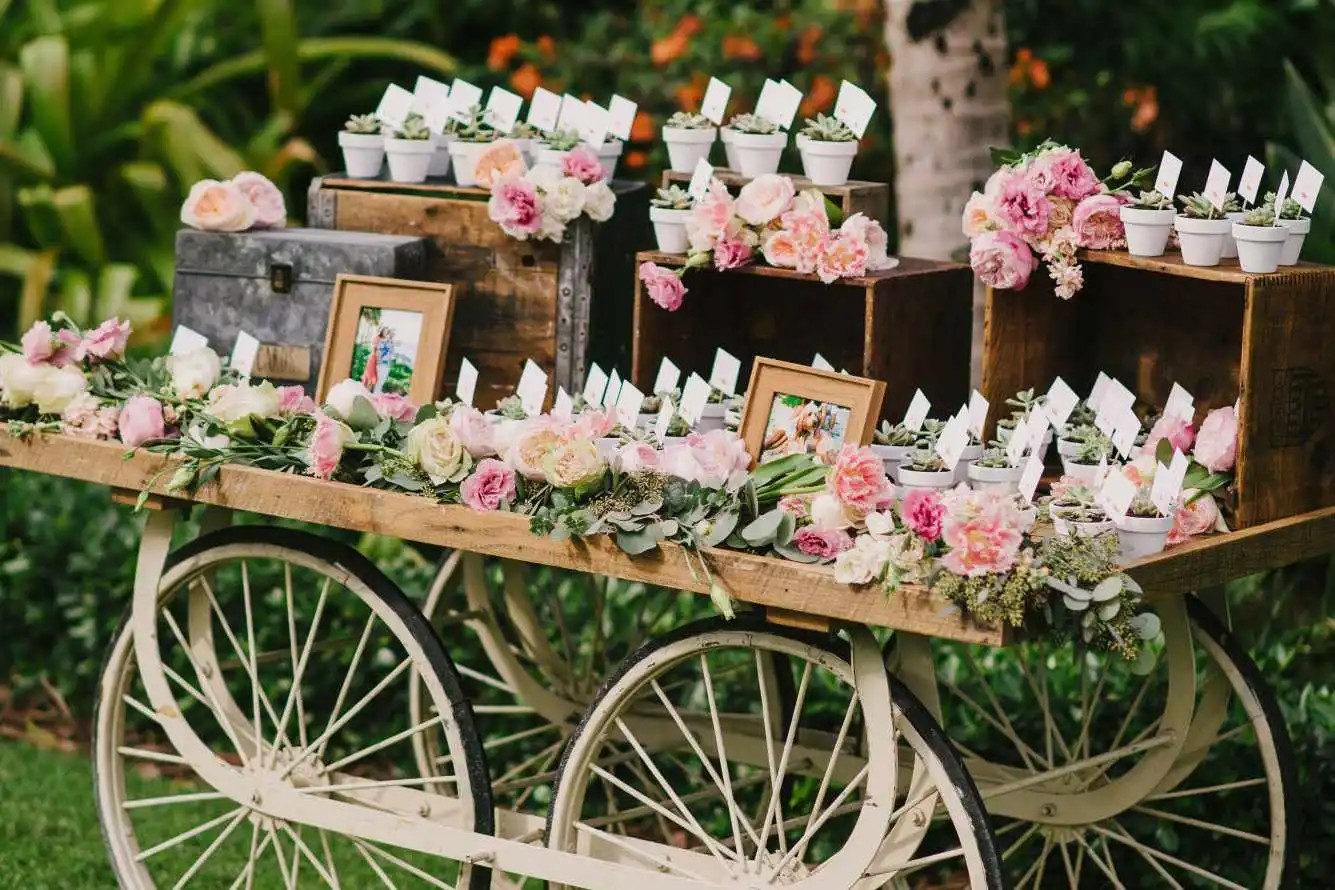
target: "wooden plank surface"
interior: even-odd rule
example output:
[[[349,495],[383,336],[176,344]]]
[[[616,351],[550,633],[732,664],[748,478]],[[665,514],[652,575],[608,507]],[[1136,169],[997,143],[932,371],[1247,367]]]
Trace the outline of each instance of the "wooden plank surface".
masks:
[[[1152,271],[1187,278],[1237,284],[1241,285],[1250,280],[1262,280],[1274,275],[1335,276],[1335,267],[1307,262],[1302,262],[1292,267],[1283,267],[1275,273],[1257,274],[1243,272],[1235,259],[1225,259],[1217,266],[1211,267],[1191,266],[1184,263],[1179,252],[1170,251],[1159,257],[1138,257],[1122,251],[1080,250],[1077,257],[1084,262]]]
[[[869,275],[837,279],[828,287],[847,286],[865,288],[884,280],[908,276],[937,273],[943,270],[964,269],[968,267],[955,263],[907,257],[900,257],[899,265],[893,269],[874,272]],[[755,264],[720,272],[712,269],[688,271],[684,281],[689,289],[692,276],[701,274],[748,275],[822,283],[816,275],[785,268]],[[647,261],[673,267],[684,265],[687,258],[685,254],[675,254],[654,250],[637,252],[636,264]]]

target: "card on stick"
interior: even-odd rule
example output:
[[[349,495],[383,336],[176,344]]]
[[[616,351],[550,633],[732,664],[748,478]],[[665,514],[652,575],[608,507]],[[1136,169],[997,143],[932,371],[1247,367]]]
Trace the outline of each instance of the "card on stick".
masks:
[[[903,419],[903,424],[906,429],[916,432],[920,430],[929,413],[931,404],[921,389],[916,389]]]
[[[1305,159],[1301,164],[1298,173],[1293,182],[1292,198],[1309,214],[1313,212],[1315,202],[1320,191],[1324,178],[1323,174]]]
[[[707,195],[713,178],[714,168],[704,157],[698,159],[690,181],[688,185],[688,193],[693,200],[697,202],[703,201]]]
[[[835,370],[833,366],[821,353],[817,352],[814,357],[811,364],[814,369],[832,372]]]
[[[615,407],[617,417],[622,426],[629,430],[635,429],[644,399],[644,394],[629,381],[625,381],[622,386]]]
[[[623,381],[618,371],[614,368],[609,377],[609,381],[600,406],[605,409],[614,409],[623,386]]]
[[[679,410],[682,417],[692,426],[697,423],[702,415],[710,394],[710,385],[706,380],[696,373],[692,372],[685,385]]]
[[[637,110],[637,103],[618,95],[614,94],[611,98],[608,108],[609,121],[608,130],[612,135],[624,141],[629,141]]]
[[[537,87],[531,100],[526,122],[542,132],[549,132],[555,130],[558,124],[562,101],[562,97],[555,93],[542,87]]]
[[[1175,195],[1182,167],[1182,160],[1169,151],[1165,150],[1158,169],[1155,186],[1155,190],[1171,200]]]
[[[711,77],[702,101],[700,113],[712,122],[716,127],[723,124],[732,87],[715,77]]]
[[[1078,395],[1059,375],[1053,382],[1049,389],[1043,402],[1043,410],[1048,420],[1054,428],[1060,428],[1066,423],[1079,400]]]
[[[375,114],[377,118],[382,124],[386,124],[396,130],[401,130],[408,115],[412,111],[414,103],[414,95],[403,87],[391,83],[386,89],[377,107]]]
[[[1216,160],[1212,161],[1203,193],[1215,209],[1222,211],[1228,196],[1228,186],[1231,179],[1231,172]]]
[[[505,135],[510,134],[518,120],[522,104],[522,96],[498,86],[492,88],[486,107],[486,116],[491,125],[499,132]]]
[[[535,416],[541,413],[546,399],[548,387],[548,375],[536,363],[529,359],[525,364],[516,391],[527,416]]]
[[[573,400],[563,386],[558,386],[552,413],[557,416],[568,418],[572,417],[574,413],[574,407]]]
[[[608,387],[609,378],[606,372],[597,364],[592,363],[588,372],[582,394],[586,403],[591,406],[602,406],[604,395]]]
[[[240,374],[243,379],[248,380],[251,375],[260,346],[260,341],[246,331],[239,331],[236,338],[229,362],[229,366]]]
[[[668,357],[662,357],[653,388],[653,394],[675,391],[680,380],[681,371]]]
[[[1258,192],[1264,173],[1264,165],[1254,157],[1248,155],[1238,186],[1238,194],[1241,199],[1248,204],[1254,204],[1257,199]]]
[[[717,348],[709,382],[713,387],[728,395],[735,395],[740,371],[740,360],[721,348]]]
[[[208,346],[208,339],[203,335],[184,325],[178,325],[175,330],[169,350],[171,355],[182,355]]]
[[[478,370],[468,358],[462,358],[455,390],[456,396],[461,403],[473,407],[479,374]]]
[[[848,126],[858,138],[862,138],[876,108],[876,102],[867,92],[857,85],[845,80],[841,85],[835,105],[834,116]]]

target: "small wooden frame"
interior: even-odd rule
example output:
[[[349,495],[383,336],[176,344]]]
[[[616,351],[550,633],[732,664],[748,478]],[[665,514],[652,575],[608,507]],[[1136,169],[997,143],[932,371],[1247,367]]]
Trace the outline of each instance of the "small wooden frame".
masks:
[[[335,285],[316,398],[320,403],[333,385],[351,376],[359,327],[363,312],[368,309],[394,310],[418,315],[414,363],[406,396],[419,405],[436,401],[443,392],[445,362],[454,310],[453,285],[352,275],[339,275]],[[381,372],[388,376],[389,368]]]
[[[880,411],[886,384],[882,381],[819,370],[806,366],[759,357],[754,360],[747,397],[741,420],[740,433],[754,464],[761,461],[767,449],[780,447],[772,438],[791,436],[786,429],[771,430],[780,401],[786,397],[798,399],[805,403],[801,410],[812,408],[813,432],[818,435],[823,426],[816,418],[827,418],[840,433],[830,445],[830,451],[835,452],[844,443],[864,445],[870,442]],[[804,451],[820,450],[814,437],[804,440]],[[795,420],[799,428],[804,425],[800,417]]]

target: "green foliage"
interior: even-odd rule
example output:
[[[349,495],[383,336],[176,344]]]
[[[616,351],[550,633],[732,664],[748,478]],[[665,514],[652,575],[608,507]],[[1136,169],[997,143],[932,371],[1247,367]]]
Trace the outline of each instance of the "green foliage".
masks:
[[[846,124],[834,117],[819,112],[815,119],[808,118],[800,132],[809,139],[828,142],[849,142],[856,141],[856,135]]]
[[[779,127],[767,119],[752,113],[736,114],[729,123],[730,129],[737,133],[760,135],[766,135],[773,134],[779,131]]]
[[[1224,211],[1214,206],[1210,199],[1198,192],[1190,195],[1183,195],[1178,197],[1178,201],[1183,205],[1182,215],[1193,219],[1210,220],[1219,220],[1224,218]]]
[[[670,209],[687,210],[692,206],[693,202],[688,192],[675,183],[667,188],[658,189],[655,196],[651,200],[651,206]],[[647,398],[641,409],[647,413],[652,413],[658,409],[656,401],[652,408]]]
[[[667,128],[704,130],[713,127],[713,123],[703,115],[696,112],[682,111],[676,111],[665,121],[663,126]]]

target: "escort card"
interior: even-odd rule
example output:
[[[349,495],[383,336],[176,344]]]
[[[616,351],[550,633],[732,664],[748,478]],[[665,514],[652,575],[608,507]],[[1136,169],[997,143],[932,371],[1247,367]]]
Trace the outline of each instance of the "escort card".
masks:
[[[903,421],[904,428],[915,432],[920,430],[929,413],[931,404],[921,389],[917,389],[906,411]]]
[[[976,389],[972,391],[968,405],[968,429],[975,437],[981,440],[989,408],[989,401]]]
[[[702,101],[700,113],[708,119],[716,126],[723,125],[732,87],[715,77],[711,77]]]
[[[461,362],[455,393],[458,400],[463,404],[473,406],[479,373],[477,368],[465,357]]]
[[[548,375],[535,363],[530,359],[526,362],[516,390],[526,415],[533,416],[541,414],[545,401],[548,388]]]
[[[611,98],[608,108],[609,117],[608,130],[612,135],[624,141],[630,141],[634,121],[637,111],[637,103],[615,94]]]
[[[1129,457],[1135,444],[1135,440],[1141,430],[1141,422],[1131,409],[1127,409],[1117,417],[1113,431],[1110,436],[1114,446],[1123,457]]]
[[[562,97],[555,93],[542,87],[537,87],[531,100],[527,118],[527,122],[540,131],[549,132],[556,129],[562,104]]]
[[[758,97],[753,113],[770,121],[777,123],[771,115],[778,113],[774,110],[778,101],[779,91],[779,82],[766,77]]]
[[[1182,161],[1170,152],[1166,150],[1163,155],[1159,167],[1154,189],[1170,199],[1175,196],[1176,190],[1182,167]]]
[[[1021,458],[1029,447],[1029,425],[1027,416],[1023,423],[1014,428],[1006,443],[1005,450],[1008,462],[1013,466],[1019,466]]]
[[[590,366],[582,394],[586,403],[590,406],[602,406],[604,394],[608,386],[608,374],[595,363]]]
[[[740,369],[740,360],[721,348],[717,348],[715,358],[709,381],[713,388],[717,389],[728,395],[735,395]]]
[[[1287,171],[1282,173],[1279,185],[1276,191],[1276,198],[1274,204],[1274,221],[1273,225],[1277,226],[1281,225],[1281,216],[1283,204],[1289,192],[1289,179]]]
[[[660,409],[656,418],[653,432],[656,439],[661,443],[667,435],[675,410],[670,398],[663,398]]]
[[[562,131],[579,131],[585,107],[584,101],[573,95],[567,93],[562,96],[558,118],[555,129]]]
[[[1032,503],[1038,485],[1042,477],[1045,468],[1043,456],[1036,450],[1031,452],[1024,466],[1019,482],[1019,490],[1027,503]]]
[[[426,119],[431,110],[448,102],[450,91],[449,85],[425,76],[419,76],[416,80],[413,92],[413,101],[411,110]]]
[[[456,120],[463,121],[468,120],[472,107],[481,105],[483,97],[483,88],[461,79],[455,79],[450,89],[449,99],[450,117]]]
[[[505,135],[510,134],[518,120],[523,101],[522,97],[501,87],[497,86],[492,88],[487,101],[486,110],[487,119],[496,130]]]
[[[608,384],[601,401],[601,407],[608,410],[614,409],[620,394],[623,385],[623,381],[618,371],[614,368],[610,375]]]
[[[676,389],[679,383],[681,373],[679,368],[665,356],[661,361],[652,390],[654,394],[672,391]]]
[[[184,325],[178,325],[175,330],[169,351],[171,355],[180,355],[192,352],[208,346],[208,338]]]
[[[1214,208],[1222,211],[1227,197],[1227,190],[1232,174],[1216,160],[1212,160],[1210,169],[1203,194],[1211,203]]]
[[[1252,204],[1256,202],[1258,192],[1264,173],[1264,165],[1254,157],[1249,155],[1245,163],[1244,169],[1239,181],[1238,192],[1239,197],[1248,204]]]
[[[802,99],[802,92],[785,80],[777,82],[767,79],[763,87],[756,105],[755,113],[785,130],[790,128]]]
[[[710,394],[710,384],[697,374],[693,372],[688,378],[683,391],[682,401],[679,407],[679,413],[692,427],[699,421]]]
[[[936,444],[935,452],[942,460],[948,469],[955,469],[969,440],[967,410],[963,409],[948,420]]]
[[[244,380],[249,380],[253,369],[260,345],[260,341],[245,331],[240,331],[237,335],[228,365],[238,372]]]
[[[1308,162],[1304,160],[1293,183],[1292,197],[1297,201],[1300,206],[1310,214],[1313,209],[1324,179],[1324,175]]]
[[[397,130],[401,130],[408,115],[413,110],[414,94],[396,84],[389,84],[377,107],[375,114],[380,121]]]
[[[1100,370],[1090,394],[1085,403],[1087,407],[1097,412],[1099,406],[1109,383],[1111,382],[1111,378],[1104,372]]]
[[[707,195],[713,178],[714,169],[705,158],[699,158],[688,186],[688,193],[695,202],[703,201]]]
[[[1194,398],[1181,384],[1175,382],[1166,401],[1163,413],[1165,417],[1177,417],[1190,423],[1194,416]]]
[[[1190,461],[1181,450],[1176,449],[1169,466],[1156,465],[1154,478],[1151,489],[1151,500],[1164,516],[1172,515],[1180,496],[1183,482]]]
[[[1098,501],[1110,518],[1119,519],[1125,517],[1137,492],[1137,486],[1123,474],[1119,472],[1108,473],[1098,491]]]
[[[812,361],[811,366],[818,370],[833,372],[835,370],[832,364],[827,360],[817,351]]]
[[[1043,403],[1043,410],[1048,420],[1054,428],[1059,428],[1065,424],[1079,401],[1078,395],[1059,375],[1053,382],[1048,391]]]
[[[841,85],[834,111],[834,116],[845,124],[861,139],[876,108],[876,101],[859,86],[846,80]]]
[[[585,103],[577,129],[582,139],[596,150],[603,145],[609,130],[610,116],[608,111],[596,103],[590,101]]]
[[[563,386],[558,386],[552,414],[569,419],[574,413],[573,399],[566,391]]]
[[[617,417],[622,426],[629,430],[633,430],[636,426],[644,399],[644,394],[630,382],[626,381],[622,385],[615,407]]]

